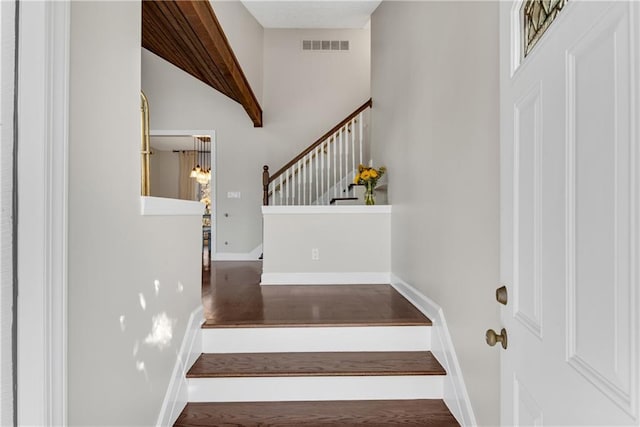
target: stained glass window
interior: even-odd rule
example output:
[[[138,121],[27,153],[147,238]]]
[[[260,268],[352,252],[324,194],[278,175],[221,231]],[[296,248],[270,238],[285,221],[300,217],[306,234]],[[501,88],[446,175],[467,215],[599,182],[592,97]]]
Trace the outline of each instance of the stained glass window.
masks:
[[[523,40],[524,44],[523,49],[523,56],[527,56],[531,52],[533,48],[566,4],[568,0],[526,0],[522,6]]]

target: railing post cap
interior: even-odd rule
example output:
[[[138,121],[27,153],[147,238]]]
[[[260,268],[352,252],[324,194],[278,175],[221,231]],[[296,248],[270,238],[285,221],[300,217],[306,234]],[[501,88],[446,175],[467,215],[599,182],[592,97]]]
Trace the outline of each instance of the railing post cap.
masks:
[[[269,170],[269,166],[268,165],[264,165],[263,168],[264,171],[268,171]]]

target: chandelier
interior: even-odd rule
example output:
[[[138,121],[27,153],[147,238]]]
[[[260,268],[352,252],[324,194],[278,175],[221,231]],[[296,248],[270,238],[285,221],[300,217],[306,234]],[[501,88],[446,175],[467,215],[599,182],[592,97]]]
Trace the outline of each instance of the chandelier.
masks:
[[[203,185],[208,184],[211,180],[210,149],[210,136],[194,136],[194,166],[190,173],[190,178],[194,178],[199,184]]]

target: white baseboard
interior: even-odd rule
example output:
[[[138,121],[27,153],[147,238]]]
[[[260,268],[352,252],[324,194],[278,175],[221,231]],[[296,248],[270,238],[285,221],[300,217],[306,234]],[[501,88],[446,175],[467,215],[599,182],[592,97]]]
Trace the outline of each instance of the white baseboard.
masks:
[[[216,252],[212,253],[212,261],[247,261],[258,260],[263,251],[262,248],[262,243],[248,253],[242,253],[220,252]]]
[[[187,372],[202,352],[202,341],[201,326],[203,322],[203,307],[199,306],[190,315],[181,345],[160,412],[157,422],[157,427],[173,426],[180,413],[188,401],[188,383],[186,377]]]
[[[389,284],[391,278],[390,273],[386,272],[371,273],[369,272],[363,272],[327,273],[314,272],[312,273],[263,273],[261,277],[261,285],[332,285],[337,284],[341,285],[366,284]]]
[[[431,351],[447,372],[444,382],[444,400],[451,412],[462,426],[477,426],[476,420],[462,375],[461,370],[442,309],[435,303],[396,275],[391,274],[391,285],[401,294],[428,317],[432,320]]]

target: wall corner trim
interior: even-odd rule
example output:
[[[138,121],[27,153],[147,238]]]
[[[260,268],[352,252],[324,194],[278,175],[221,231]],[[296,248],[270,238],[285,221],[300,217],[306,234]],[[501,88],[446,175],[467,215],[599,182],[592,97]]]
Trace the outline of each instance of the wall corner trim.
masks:
[[[179,351],[177,355],[175,364],[156,424],[157,427],[172,426],[176,421],[181,412],[188,401],[188,385],[186,377],[187,372],[202,352],[202,341],[201,326],[204,322],[203,313],[203,308],[200,304],[190,315]]]
[[[432,353],[443,366],[447,373],[444,384],[444,400],[451,412],[462,426],[477,426],[476,420],[453,344],[444,315],[443,310],[433,301],[425,296],[419,291],[394,274],[391,274],[391,285],[425,315],[433,321],[432,332]]]

